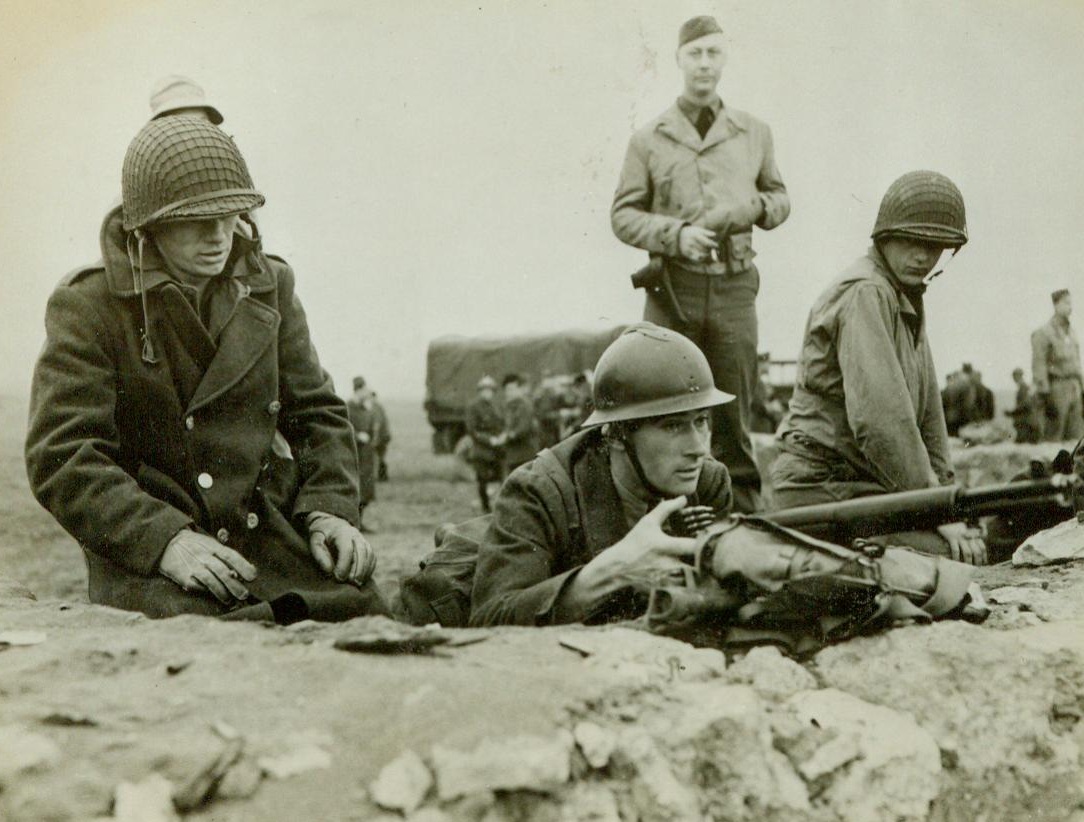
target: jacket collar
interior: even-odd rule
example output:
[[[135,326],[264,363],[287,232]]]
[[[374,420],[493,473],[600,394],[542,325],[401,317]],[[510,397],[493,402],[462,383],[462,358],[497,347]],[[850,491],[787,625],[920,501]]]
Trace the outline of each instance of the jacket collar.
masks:
[[[891,286],[898,299],[901,314],[905,315],[915,323],[919,323],[919,312],[909,296],[903,290],[894,276],[892,275],[886,260],[875,244],[870,246],[867,254],[868,258],[873,264],[873,277],[882,280]]]
[[[111,293],[118,297],[135,297],[139,295],[134,273],[127,249],[127,234],[122,227],[122,206],[116,206],[106,215],[101,228],[100,236],[103,264]],[[263,260],[258,242],[250,237],[239,227],[234,236],[233,248],[222,276],[234,277],[255,293],[271,291],[275,286],[269,267]],[[143,286],[148,291],[175,280],[168,272],[153,242],[145,242],[143,249]]]
[[[702,138],[676,101],[670,108],[661,115],[656,125],[656,130],[673,140],[699,153],[742,132],[747,131],[749,125],[747,117],[744,113],[723,105],[707,134]]]

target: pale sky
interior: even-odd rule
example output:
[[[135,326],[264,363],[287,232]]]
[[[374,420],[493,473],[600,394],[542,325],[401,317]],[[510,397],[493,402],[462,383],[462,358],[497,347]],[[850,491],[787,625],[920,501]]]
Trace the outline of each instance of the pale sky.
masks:
[[[149,89],[158,77],[177,72],[197,79],[222,111],[268,204],[258,215],[267,248],[293,264],[321,358],[341,391],[360,372],[385,396],[422,397],[427,341],[440,334],[501,334],[608,325],[639,319],[643,300],[627,280],[647,255],[620,245],[609,228],[609,208],[628,137],[673,102],[682,84],[673,56],[679,24],[692,14],[714,13],[727,32],[732,52],[719,89],[725,103],[760,116],[773,130],[779,167],[792,197],[792,216],[779,229],[757,233],[761,348],[780,358],[796,356],[807,311],[822,287],[866,249],[878,202],[891,180],[916,167],[940,170],[959,184],[967,204],[971,241],[928,292],[929,332],[941,375],[970,360],[994,386],[1008,385],[1011,368],[1029,363],[1028,333],[1051,316],[1050,291],[1069,286],[1084,317],[1080,228],[1084,221],[1084,93],[1084,3],[1071,0],[788,0],[708,3],[557,0],[394,2],[390,0],[236,1],[0,0],[0,247],[6,256],[0,299],[0,391],[25,394],[42,338],[46,297],[64,272],[97,259],[99,222],[119,191],[124,150],[147,117]]]

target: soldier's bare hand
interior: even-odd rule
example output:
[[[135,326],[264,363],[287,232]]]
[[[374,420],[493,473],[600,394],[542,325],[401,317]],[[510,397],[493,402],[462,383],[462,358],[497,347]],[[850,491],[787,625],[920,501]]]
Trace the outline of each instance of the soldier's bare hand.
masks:
[[[694,261],[703,261],[708,259],[713,249],[717,247],[717,237],[714,231],[700,226],[686,225],[680,230],[678,238],[679,252],[681,256]]]
[[[682,560],[692,558],[696,543],[692,538],[671,536],[663,530],[663,525],[671,514],[682,509],[686,504],[686,498],[682,496],[661,502],[644,516],[623,539],[601,552],[579,571],[581,579],[588,585],[604,582],[607,589],[613,590],[630,586],[639,590],[648,590],[670,571],[682,565]]]
[[[374,550],[359,530],[342,518],[321,512],[312,512],[307,516],[310,550],[317,564],[325,573],[332,574],[341,582],[350,581],[360,585],[368,581],[376,567],[376,556]]]
[[[952,559],[974,565],[986,565],[988,560],[986,547],[981,530],[969,527],[964,523],[951,523],[937,527],[938,533],[949,543]]]
[[[187,591],[207,591],[225,604],[246,599],[249,593],[243,582],[255,579],[257,571],[255,567],[234,550],[203,534],[184,528],[174,536],[167,545],[159,564],[159,572]]]

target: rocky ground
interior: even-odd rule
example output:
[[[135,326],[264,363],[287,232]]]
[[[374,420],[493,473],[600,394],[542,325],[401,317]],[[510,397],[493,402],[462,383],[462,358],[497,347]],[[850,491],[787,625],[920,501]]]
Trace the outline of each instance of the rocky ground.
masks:
[[[161,819],[240,820],[582,821],[595,820],[1084,820],[1084,562],[1025,569],[1000,564],[977,572],[994,612],[983,627],[957,623],[905,628],[831,647],[800,665],[765,647],[736,659],[624,627],[445,632],[408,630],[382,619],[277,628],[188,617],[159,621],[86,604],[82,566],[74,546],[28,498],[19,462],[19,403],[0,404],[4,501],[0,517],[0,820]],[[434,524],[471,514],[471,485],[452,482],[455,466],[425,453],[424,429],[416,409],[398,408],[398,459],[373,511],[383,582],[392,583],[426,551]],[[1011,448],[995,460],[974,449],[960,459],[966,470],[993,473],[1026,458]]]

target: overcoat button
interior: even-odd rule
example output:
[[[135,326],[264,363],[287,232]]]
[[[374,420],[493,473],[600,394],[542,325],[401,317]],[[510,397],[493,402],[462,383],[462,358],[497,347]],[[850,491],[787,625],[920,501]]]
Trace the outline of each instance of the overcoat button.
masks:
[[[197,482],[201,488],[206,490],[211,488],[214,482],[212,477],[209,473],[203,472],[198,475]]]
[[[274,400],[268,405],[267,410],[269,414],[277,414],[281,409],[282,403],[278,400]]]
[[[217,532],[216,536],[219,541],[224,544],[228,543],[229,537],[230,536],[228,530],[225,528],[220,528]]]
[[[194,416],[190,415],[185,418],[184,424],[186,429],[190,431],[194,429],[195,425]]]
[[[259,518],[257,514],[253,512],[247,514],[246,520],[246,524],[249,529],[255,529],[259,524]]]

